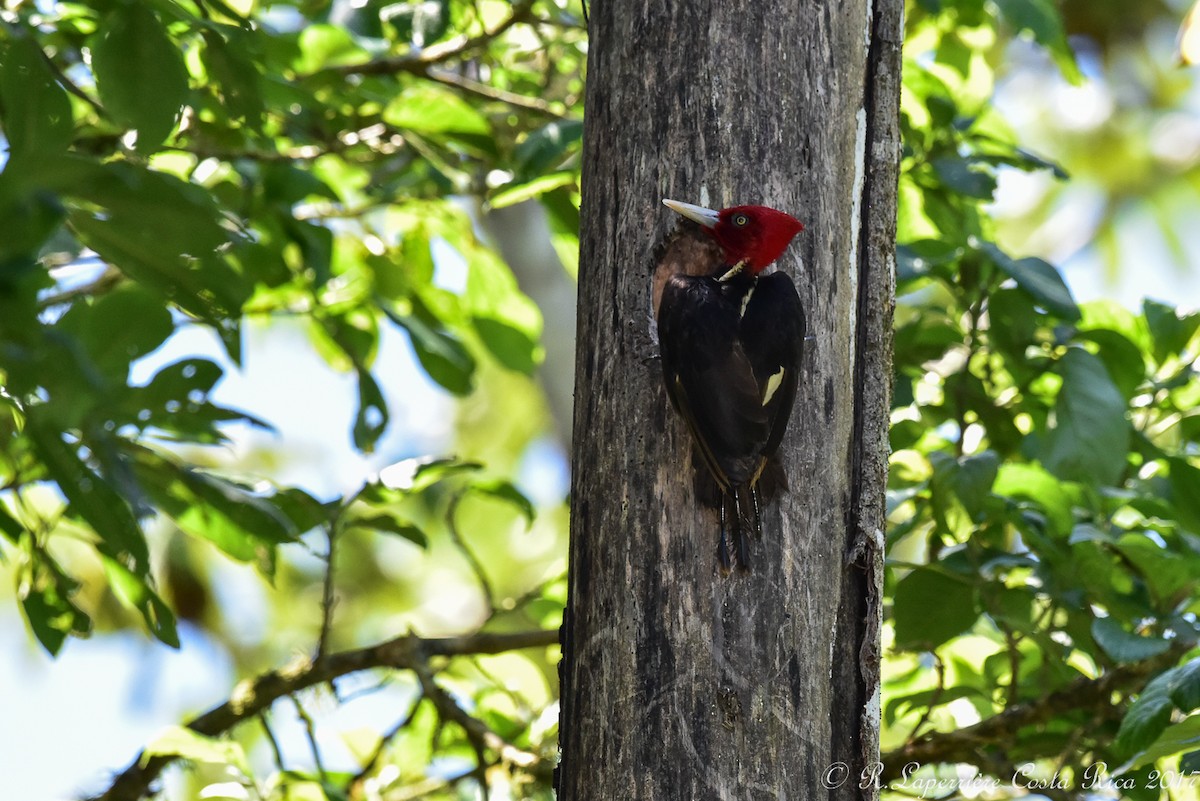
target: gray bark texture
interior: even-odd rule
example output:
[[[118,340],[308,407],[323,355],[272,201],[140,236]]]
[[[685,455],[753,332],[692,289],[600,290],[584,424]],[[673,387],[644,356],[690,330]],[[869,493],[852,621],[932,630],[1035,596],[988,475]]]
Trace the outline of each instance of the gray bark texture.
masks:
[[[564,638],[559,801],[874,798],[878,791],[858,779],[877,760],[883,527],[890,381],[902,0],[776,3],[747,0],[597,0],[591,4],[575,389],[570,586]],[[808,316],[809,334],[796,404],[780,454],[791,488],[763,508],[763,537],[750,543],[751,571],[722,574],[716,567],[717,514],[695,503],[688,431],[669,406],[661,378],[650,300],[655,248],[677,222],[660,201],[666,197],[715,207],[762,203],[791,213],[806,224],[777,266],[793,275]]]

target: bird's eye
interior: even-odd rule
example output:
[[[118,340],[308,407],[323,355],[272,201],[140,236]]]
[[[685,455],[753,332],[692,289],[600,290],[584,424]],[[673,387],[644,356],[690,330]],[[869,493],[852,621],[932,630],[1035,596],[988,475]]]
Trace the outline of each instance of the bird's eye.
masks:
[[[738,214],[733,217],[733,222],[735,226],[739,227],[743,227],[748,224],[749,220],[745,214]]]

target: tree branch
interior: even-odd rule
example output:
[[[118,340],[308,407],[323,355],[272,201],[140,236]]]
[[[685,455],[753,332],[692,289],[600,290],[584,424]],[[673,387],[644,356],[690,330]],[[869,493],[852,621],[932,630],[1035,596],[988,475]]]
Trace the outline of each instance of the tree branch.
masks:
[[[484,83],[448,71],[426,69],[417,73],[421,77],[440,83],[445,84],[486,99],[504,103],[514,107],[561,119],[565,116],[556,111],[551,104],[542,99],[500,89]]]
[[[530,630],[510,633],[479,632],[463,636],[427,639],[413,635],[406,635],[365,648],[335,653],[317,658],[302,658],[285,667],[242,682],[235,688],[231,698],[190,721],[186,727],[202,735],[215,736],[231,729],[243,721],[256,717],[280,698],[351,673],[374,668],[387,668],[399,670],[418,670],[432,657],[501,653],[528,648],[544,648],[558,643],[558,632],[554,630]],[[138,754],[130,766],[117,776],[107,790],[94,797],[90,801],[132,801],[146,795],[151,784],[175,757],[146,755]]]
[[[1005,752],[1017,738],[1020,729],[1045,723],[1053,718],[1073,711],[1106,708],[1119,717],[1121,711],[1110,703],[1113,693],[1128,694],[1140,690],[1148,679],[1178,661],[1187,648],[1174,648],[1157,657],[1141,662],[1118,666],[1093,679],[1081,678],[1035,702],[1013,705],[996,715],[971,726],[956,731],[930,733],[882,756],[881,781],[886,784],[901,777],[906,765],[913,763],[920,765],[947,763],[963,763],[975,765],[985,770],[992,760],[988,755],[989,751]]]
[[[322,69],[312,74],[331,74],[344,76],[359,75],[391,75],[403,72],[423,75],[429,67],[460,57],[485,47],[516,24],[534,21],[533,0],[519,0],[513,3],[511,15],[495,28],[474,37],[461,36],[436,44],[414,53],[410,52],[403,55],[376,59],[356,64],[339,65]]]
[[[89,283],[46,296],[38,301],[38,310],[42,311],[55,306],[71,303],[81,298],[103,294],[114,288],[125,279],[124,274],[117,268],[108,265],[102,274]]]

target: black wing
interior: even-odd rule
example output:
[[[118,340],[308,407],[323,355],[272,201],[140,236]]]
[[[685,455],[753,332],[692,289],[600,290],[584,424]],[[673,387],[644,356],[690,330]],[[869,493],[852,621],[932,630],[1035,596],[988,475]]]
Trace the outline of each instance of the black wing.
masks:
[[[762,406],[768,420],[770,432],[761,452],[766,457],[773,455],[778,448],[789,420],[796,393],[806,329],[806,319],[800,299],[791,278],[784,272],[776,272],[759,278],[741,321],[740,336],[744,348],[750,359]]]
[[[741,339],[741,299],[711,277],[673,275],[665,285],[659,311],[659,338],[666,387],[673,404],[687,423],[703,457],[719,484],[726,490],[752,483],[763,466],[763,447],[772,438],[770,406],[762,403],[763,389],[758,382],[755,369]]]

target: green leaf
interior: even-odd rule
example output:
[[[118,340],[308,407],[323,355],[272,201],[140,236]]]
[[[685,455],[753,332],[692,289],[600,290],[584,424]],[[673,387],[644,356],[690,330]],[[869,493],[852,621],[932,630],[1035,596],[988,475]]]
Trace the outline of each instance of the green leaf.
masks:
[[[960,194],[984,200],[990,200],[996,189],[996,177],[989,172],[977,169],[977,164],[958,155],[937,157],[931,164],[944,184]]]
[[[1157,739],[1166,728],[1175,705],[1169,696],[1178,674],[1176,668],[1164,672],[1148,683],[1128,710],[1120,726],[1114,745],[1118,753],[1132,755],[1142,751]]]
[[[528,527],[532,525],[536,512],[532,502],[509,481],[501,479],[496,479],[491,481],[475,482],[470,485],[471,492],[491,497],[515,506],[525,519]]]
[[[209,279],[207,267],[181,258],[178,252],[164,253],[168,240],[155,236],[149,228],[135,227],[123,221],[103,220],[80,214],[71,214],[69,223],[83,242],[135,280],[156,291],[185,310],[207,320],[225,318],[238,310],[219,303]]]
[[[188,728],[176,725],[167,727],[152,741],[146,746],[141,755],[141,764],[145,765],[153,757],[181,757],[192,762],[234,766],[244,776],[252,776],[243,748],[240,743],[231,740],[206,737]]]
[[[2,124],[11,159],[28,161],[52,158],[67,149],[73,137],[74,123],[69,99],[48,65],[44,54],[32,36],[21,36],[9,39],[0,46],[0,108],[3,112]]]
[[[156,350],[174,331],[174,324],[168,308],[160,298],[138,285],[127,283],[103,295],[90,306],[75,305],[59,323],[77,336],[88,352],[92,362],[109,378],[121,384],[125,383],[132,362]]]
[[[937,63],[944,64],[952,68],[965,78],[969,75],[970,64],[973,51],[960,37],[950,32],[946,32],[941,36],[936,53],[935,59]]]
[[[158,147],[172,130],[188,94],[188,76],[180,46],[173,42],[149,4],[140,2],[123,3],[106,16],[91,43],[92,66],[101,100],[109,114],[120,123],[137,130],[137,150],[148,154]]]
[[[417,465],[413,473],[413,477],[409,491],[416,493],[421,492],[435,484],[457,475],[463,475],[476,472],[482,469],[482,465],[477,462],[462,461],[452,458],[443,458],[424,461]]]
[[[1173,710],[1189,712],[1200,706],[1200,659],[1193,659],[1183,665],[1165,671],[1148,683],[1129,709],[1121,724],[1114,746],[1118,753],[1130,755],[1129,762],[1117,772],[1145,764],[1152,759],[1151,749],[1160,750],[1156,744],[1165,734]],[[1191,736],[1191,724],[1186,728],[1180,729],[1163,742],[1163,747],[1169,747],[1170,741],[1179,741],[1178,751],[1189,745],[1181,741]]]
[[[1075,519],[1072,499],[1060,480],[1038,465],[1008,462],[1000,466],[993,488],[995,494],[1013,499],[1030,501],[1036,504],[1045,515],[1054,533],[1062,537],[1068,536],[1073,528]]]
[[[1195,748],[1200,742],[1200,716],[1190,716],[1179,722],[1167,726],[1153,743],[1119,769],[1120,773],[1150,765],[1161,759]]]
[[[1200,326],[1200,313],[1193,313],[1180,317],[1176,309],[1168,305],[1146,298],[1143,302],[1143,315],[1155,344],[1153,350],[1155,361],[1161,364],[1169,357],[1180,354],[1187,346]]]
[[[1194,659],[1174,669],[1171,683],[1170,694],[1171,699],[1178,709],[1184,712],[1190,712],[1200,707],[1200,659]]]
[[[933,688],[899,696],[889,698],[884,709],[884,718],[891,726],[897,718],[915,710],[924,710],[941,706],[962,698],[983,698],[987,696],[980,689],[968,686],[958,686],[946,688]]]
[[[487,205],[492,209],[499,209],[538,197],[548,192],[567,186],[573,186],[576,181],[576,173],[567,171],[538,176],[527,181],[507,184],[488,198]]]
[[[1145,637],[1127,631],[1112,617],[1096,618],[1092,625],[1092,635],[1098,645],[1109,657],[1118,662],[1135,662],[1150,658],[1169,650],[1170,643],[1161,638]]]
[[[472,323],[488,350],[504,367],[530,376],[545,356],[537,339],[532,337],[522,328],[501,320],[484,317],[472,317]]]
[[[162,642],[174,648],[179,648],[180,644],[174,615],[166,604],[151,588],[146,579],[130,570],[118,561],[106,556],[101,556],[107,579],[115,594],[122,602],[140,612],[147,626],[153,635]]]
[[[232,117],[250,122],[258,121],[264,111],[264,102],[260,86],[260,71],[248,55],[252,36],[238,28],[223,25],[202,32],[205,43],[203,54],[207,74],[215,81],[215,86]]]
[[[1200,579],[1200,556],[1190,551],[1178,551],[1164,547],[1150,537],[1141,534],[1129,533],[1120,537],[1113,546],[1139,573],[1157,600],[1170,607],[1191,593]]]
[[[964,578],[951,576],[938,570],[923,567],[915,569],[897,583],[894,597],[893,616],[895,627],[896,647],[908,650],[930,650],[969,629],[979,616],[978,596],[974,585]]]
[[[1071,82],[1077,84],[1082,82],[1082,76],[1076,63],[1074,54],[1066,37],[1061,16],[1051,0],[995,0],[997,7],[1008,22],[1020,32],[1030,32],[1037,42],[1048,49],[1066,78]]]
[[[415,308],[413,314],[403,315],[385,307],[385,311],[391,320],[408,331],[416,357],[430,377],[445,389],[456,395],[466,395],[472,390],[475,361],[459,339],[438,325],[432,315],[422,308]]]
[[[1098,345],[1098,355],[1124,398],[1128,400],[1133,397],[1146,380],[1146,365],[1144,356],[1135,344],[1122,334],[1108,329],[1097,329],[1089,331],[1082,331],[1077,334],[1079,339],[1091,341]]]
[[[197,316],[214,323],[234,319],[251,289],[216,251],[231,238],[221,225],[214,199],[202,189],[170,175],[123,163],[110,163],[84,174],[82,179],[66,188],[73,202],[67,220],[81,241],[131,278]],[[233,326],[228,323],[220,329],[222,333]]]
[[[56,656],[69,635],[84,636],[91,630],[91,619],[71,601],[71,597],[80,587],[80,583],[65,573],[49,555],[26,546],[27,569],[18,572],[17,596],[20,600],[22,609],[36,638],[49,654]]]
[[[1043,260],[1035,257],[1014,260],[990,242],[983,246],[983,252],[989,256],[998,268],[1014,280],[1019,288],[1029,295],[1036,303],[1052,313],[1068,321],[1078,321],[1081,317],[1081,312],[1068,288],[1057,269]]]
[[[56,482],[73,510],[92,526],[101,541],[98,547],[105,555],[118,560],[131,559],[137,575],[145,575],[149,568],[149,558],[146,540],[128,503],[108,482],[80,459],[75,447],[66,443],[61,433],[41,420],[36,409],[29,409],[25,430],[52,479]]]
[[[16,197],[5,203],[0,200],[0,229],[7,233],[0,241],[0,287],[10,284],[13,278],[23,271],[32,271],[35,267],[36,256],[48,239],[58,231],[65,216],[65,210],[58,196],[48,192],[37,191],[22,197]],[[0,182],[4,181],[4,174],[0,174]]]
[[[399,128],[430,135],[461,134],[491,136],[491,127],[486,118],[457,93],[437,86],[422,83],[405,89],[389,103],[383,114],[384,121]]]
[[[1183,458],[1169,458],[1167,462],[1170,470],[1168,480],[1171,491],[1170,499],[1174,506],[1181,524],[1195,534],[1200,534],[1200,470]]]
[[[968,512],[973,516],[982,512],[984,503],[991,493],[992,486],[997,476],[1000,462],[999,457],[991,450],[958,459],[949,458],[939,476],[938,467],[935,463],[935,479],[954,492]],[[944,454],[931,454],[931,459],[936,456]]]
[[[358,529],[384,532],[402,537],[423,549],[428,549],[428,537],[420,527],[408,520],[401,519],[391,512],[367,512],[349,515],[342,522],[343,530]]]
[[[367,453],[371,452],[388,425],[389,417],[387,403],[377,383],[367,369],[358,369],[358,386],[359,404],[353,429],[353,437],[356,448]]]
[[[289,518],[267,498],[252,494],[241,487],[219,477],[178,464],[174,460],[142,448],[135,456],[135,468],[139,483],[163,513],[188,535],[210,541],[229,556],[240,561],[255,563],[268,576],[274,565],[274,547],[279,544],[296,541],[299,531]]]
[[[470,254],[468,283],[464,299],[470,313],[472,323],[488,350],[505,367],[530,375],[544,356],[539,340],[542,326],[541,314],[534,303],[518,288],[516,281],[508,267],[492,254],[476,249]]]
[[[577,119],[552,121],[543,127],[532,132],[517,146],[513,155],[518,174],[529,176],[541,175],[561,166],[568,154],[577,149],[582,139],[583,122]]]
[[[2,502],[0,502],[0,533],[2,533],[14,544],[18,543],[25,532],[24,526],[15,519],[7,510]]]
[[[1113,485],[1124,471],[1128,452],[1130,430],[1126,415],[1126,403],[1120,391],[1113,383],[1102,362],[1095,356],[1077,347],[1071,347],[1061,360],[1059,366],[1063,381],[1054,409],[1054,419],[1042,443],[1040,458],[1047,469],[1061,478],[1105,486]]]
[[[338,25],[319,23],[306,25],[300,35],[300,49],[303,55],[294,65],[295,71],[302,74],[314,72],[328,67],[361,62],[368,55],[349,30]]]

